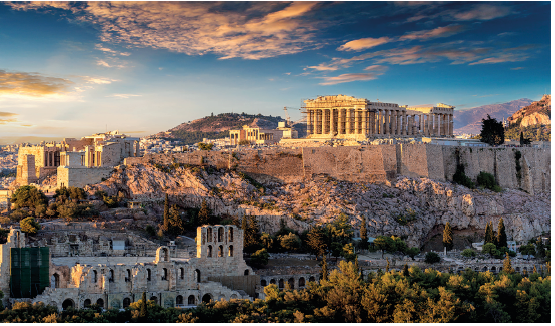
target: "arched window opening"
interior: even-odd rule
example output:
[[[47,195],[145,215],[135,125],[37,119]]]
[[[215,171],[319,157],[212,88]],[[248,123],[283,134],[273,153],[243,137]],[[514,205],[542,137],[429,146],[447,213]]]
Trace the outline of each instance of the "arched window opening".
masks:
[[[267,281],[265,280],[261,280],[261,286],[266,286],[267,285]]]
[[[55,272],[52,276],[51,281],[51,287],[55,288],[59,288],[60,286],[60,278],[58,274],[56,273]]]
[[[221,244],[218,248],[218,257],[223,257],[223,247]]]
[[[196,269],[195,272],[195,278],[197,283],[200,283],[201,281],[201,274],[200,270]]]
[[[130,307],[128,306],[132,303],[131,302],[130,298],[124,298],[123,301],[123,307],[124,309],[128,307]]]
[[[218,242],[222,242],[224,241],[223,237],[224,239],[224,229],[223,227],[219,227],[218,230]]]
[[[163,268],[163,274],[161,278],[161,280],[163,280],[164,281],[168,279],[168,272],[166,268]]]
[[[183,305],[183,296],[179,295],[176,298],[176,305]]]
[[[147,269],[147,281],[151,281],[151,270],[149,269]]]
[[[212,228],[207,228],[207,242],[212,242]]]
[[[233,257],[233,246],[229,246],[228,251],[228,255],[229,257]]]
[[[205,294],[202,298],[202,302],[209,303],[212,299],[212,295],[210,294]]]
[[[188,298],[188,305],[194,305],[196,300],[195,301],[195,297],[194,295],[190,295]]]
[[[155,296],[151,296],[150,299],[151,300],[155,302],[156,303],[158,303],[157,297]]]
[[[102,300],[101,298],[97,300],[96,303],[99,307],[104,307],[104,303],[103,298]]]
[[[180,279],[184,279],[184,268],[180,268]]]
[[[109,281],[110,282],[114,282],[114,271],[112,270],[109,271],[109,277],[108,275]]]
[[[163,258],[164,260],[162,261],[169,261],[169,250],[167,248],[163,248],[162,250]]]
[[[212,257],[212,246],[209,245],[207,249],[208,249],[207,256],[208,257],[210,257],[208,258]]]
[[[275,279],[271,279],[270,282],[270,284],[276,284],[276,283]]]
[[[62,308],[63,310],[74,309],[75,307],[75,305],[72,299],[66,299],[62,304]]]
[[[92,283],[95,284],[97,283],[97,272],[98,271],[94,270],[92,272]]]
[[[284,280],[282,279],[280,279],[278,283],[278,287],[279,289],[283,289],[284,287]]]
[[[309,282],[315,282],[315,276],[314,278],[313,276],[309,278]]]
[[[233,228],[230,227],[229,229],[228,236],[228,240],[229,242],[233,242]]]
[[[305,281],[304,277],[300,277],[302,278],[299,278],[299,287],[302,288],[300,287],[305,287]]]
[[[249,270],[248,269],[244,271],[244,275],[246,276],[249,275]]]
[[[131,270],[129,269],[126,270],[126,275],[125,282],[130,282],[131,280]]]
[[[90,307],[91,303],[91,300],[90,299],[86,299],[84,302],[84,307],[86,308]]]
[[[496,270],[495,266],[492,266],[491,268],[491,272],[495,273],[496,271]]]
[[[290,278],[288,281],[288,282],[290,289],[294,289],[294,278]]]
[[[487,268],[485,265],[482,270],[484,272],[488,271],[487,270]]]

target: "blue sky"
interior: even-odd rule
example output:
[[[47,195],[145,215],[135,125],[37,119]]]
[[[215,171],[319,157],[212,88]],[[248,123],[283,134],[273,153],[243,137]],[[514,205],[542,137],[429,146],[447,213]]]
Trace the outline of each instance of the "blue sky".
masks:
[[[551,93],[551,6],[550,2],[246,2],[140,2],[86,2],[70,3],[0,2],[0,144],[76,137],[115,129],[137,136],[159,132],[212,113],[239,112],[283,115],[283,106],[300,108],[301,100],[319,95],[343,94],[411,106],[443,102],[464,110],[486,104],[506,102],[525,97],[538,100],[544,92]],[[293,119],[300,119],[300,111],[289,111]]]

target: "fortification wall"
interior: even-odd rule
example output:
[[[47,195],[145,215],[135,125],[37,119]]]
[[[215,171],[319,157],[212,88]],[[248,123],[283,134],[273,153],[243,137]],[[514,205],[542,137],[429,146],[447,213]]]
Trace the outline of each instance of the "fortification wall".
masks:
[[[102,178],[108,178],[113,171],[113,167],[96,167],[92,168],[82,167],[71,167],[59,166],[57,169],[57,187],[60,188],[64,186],[84,187],[85,185],[98,183],[101,182]]]

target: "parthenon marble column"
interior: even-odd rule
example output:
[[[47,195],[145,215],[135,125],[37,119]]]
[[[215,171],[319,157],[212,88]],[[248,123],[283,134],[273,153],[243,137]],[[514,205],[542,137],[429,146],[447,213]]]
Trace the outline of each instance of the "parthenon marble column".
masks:
[[[397,110],[392,110],[391,121],[391,133],[392,135],[396,135],[397,133]]]
[[[362,133],[365,137],[368,133],[367,128],[367,112],[368,111],[364,110],[362,112],[361,110],[362,120]]]
[[[390,132],[390,126],[389,122],[390,114],[390,110],[387,109],[383,111],[385,111],[384,118],[384,123],[385,127],[384,130],[384,134],[388,135]]]
[[[406,112],[403,112],[402,117],[401,115],[402,120],[401,125],[401,135],[404,136],[406,135],[406,130],[407,122],[406,120],[407,116]]]
[[[369,129],[369,133],[373,136],[375,136],[376,132],[375,130],[376,124],[376,117],[375,112],[371,111],[369,113],[369,125],[370,125]]]
[[[454,122],[453,118],[454,116],[455,115],[451,114],[449,116],[449,136],[452,136],[453,134],[453,126]]]

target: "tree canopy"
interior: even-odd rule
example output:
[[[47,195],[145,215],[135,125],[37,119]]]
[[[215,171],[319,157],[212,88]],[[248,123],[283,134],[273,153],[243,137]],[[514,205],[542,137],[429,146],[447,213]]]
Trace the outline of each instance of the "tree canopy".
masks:
[[[504,135],[504,128],[502,122],[490,117],[489,113],[486,119],[482,119],[482,127],[480,135],[481,142],[485,142],[492,146],[500,145],[504,143],[505,136]]]

